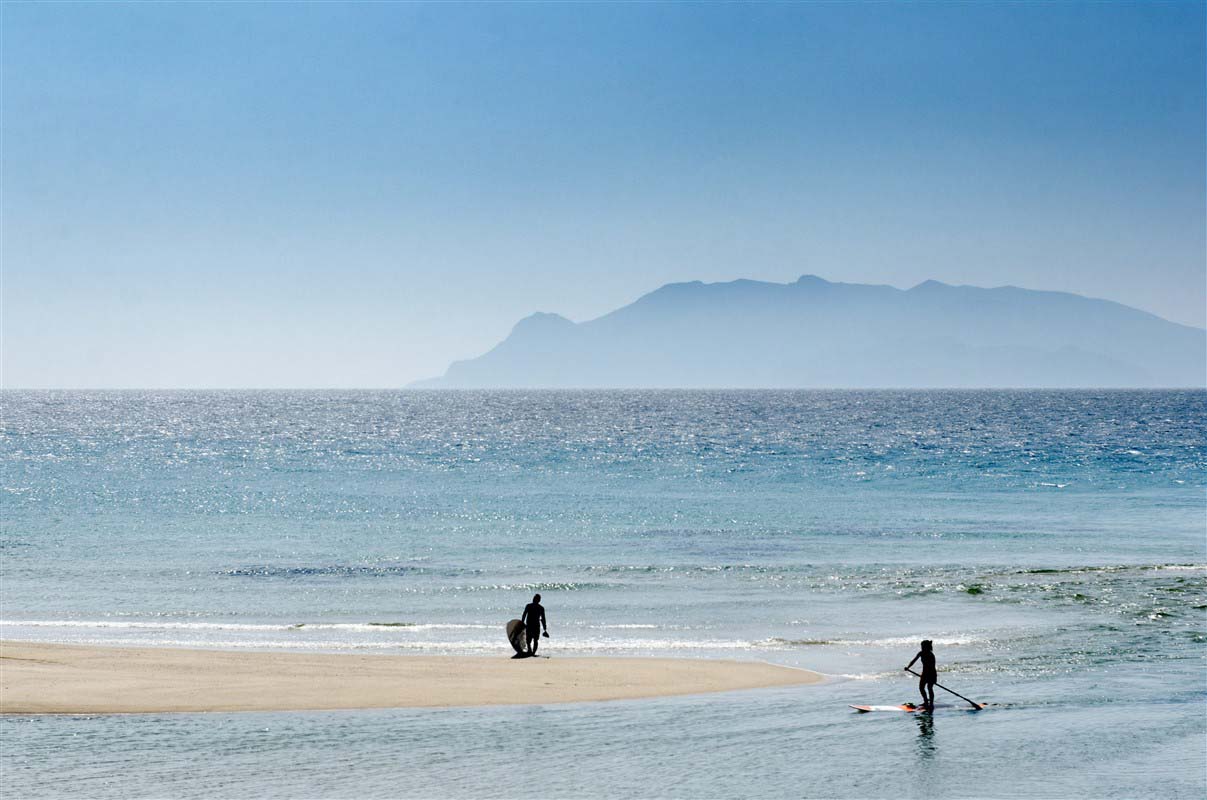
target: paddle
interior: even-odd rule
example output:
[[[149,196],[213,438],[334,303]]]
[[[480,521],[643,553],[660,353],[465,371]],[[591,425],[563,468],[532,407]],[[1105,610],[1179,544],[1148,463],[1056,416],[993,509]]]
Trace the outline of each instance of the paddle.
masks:
[[[947,688],[938,683],[934,683],[935,686],[956,696],[972,705],[975,709],[979,710],[983,709],[983,705],[975,702]],[[907,667],[905,670],[910,673],[918,677],[922,677],[918,673]]]

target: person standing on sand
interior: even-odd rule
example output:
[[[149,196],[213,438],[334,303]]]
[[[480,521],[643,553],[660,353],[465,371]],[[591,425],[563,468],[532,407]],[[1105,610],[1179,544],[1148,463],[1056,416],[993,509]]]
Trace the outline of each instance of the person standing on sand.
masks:
[[[541,597],[539,593],[534,595],[532,602],[525,607],[521,620],[525,625],[526,638],[529,655],[534,656],[536,655],[542,627],[544,630],[544,635],[548,637],[544,608],[540,603]]]
[[[921,672],[919,680],[919,688],[923,701],[923,708],[934,709],[934,687],[937,682],[937,673],[936,658],[933,652],[933,644],[931,640],[923,640],[920,644],[921,649],[904,669],[908,672],[915,662],[921,660]]]

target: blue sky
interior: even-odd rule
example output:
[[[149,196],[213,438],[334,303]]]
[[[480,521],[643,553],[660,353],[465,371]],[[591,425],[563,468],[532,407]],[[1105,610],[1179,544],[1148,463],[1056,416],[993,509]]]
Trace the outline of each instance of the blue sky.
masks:
[[[789,282],[801,274],[906,287],[925,280],[1063,290],[1117,300],[1192,325],[1204,325],[1207,245],[1204,4],[802,4],[798,5],[6,4],[2,7],[3,381],[7,387],[382,387],[440,374],[451,360],[481,354],[533,310],[555,311],[577,320],[598,316],[669,281],[751,278]]]

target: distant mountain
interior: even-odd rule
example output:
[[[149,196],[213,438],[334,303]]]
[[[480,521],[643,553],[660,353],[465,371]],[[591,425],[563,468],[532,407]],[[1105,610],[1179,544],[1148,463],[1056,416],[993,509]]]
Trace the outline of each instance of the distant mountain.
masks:
[[[707,284],[700,282],[670,284],[600,318],[577,324],[556,314],[538,313],[520,321],[504,341],[478,358],[453,363],[444,376],[414,385],[432,388],[631,387],[635,388],[1094,387],[1201,387],[1207,384],[1207,331],[1177,324],[1128,306],[1072,294],[1003,287],[990,289],[928,281],[904,291],[889,286],[833,283],[808,274],[790,285],[748,280]]]

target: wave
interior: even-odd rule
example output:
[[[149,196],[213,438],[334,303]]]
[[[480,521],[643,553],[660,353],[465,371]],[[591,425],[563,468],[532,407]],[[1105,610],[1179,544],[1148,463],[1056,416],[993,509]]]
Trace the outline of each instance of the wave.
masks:
[[[1138,565],[1110,565],[1057,568],[1041,568],[1021,570],[1015,574],[1068,574],[1107,573],[1129,571],[1207,571],[1207,564],[1140,564]]]
[[[285,578],[327,576],[350,577],[383,577],[427,571],[421,567],[398,565],[377,566],[373,565],[342,565],[296,566],[253,565],[218,571],[219,575],[238,577],[280,577]]]
[[[908,637],[892,637],[876,639],[786,639],[775,637],[765,640],[759,644],[774,647],[844,646],[875,647],[915,647],[921,639],[915,636]],[[955,646],[976,644],[988,641],[982,637],[969,635],[963,636],[954,635],[945,637],[932,637],[932,642],[936,645],[948,645]]]
[[[900,676],[900,672],[892,671],[891,672],[871,673],[839,673],[835,674],[823,673],[830,677],[841,678],[858,681],[870,681],[883,680],[887,678],[896,678]]]
[[[349,651],[366,650],[403,652],[410,651],[466,653],[510,653],[510,648],[502,638],[450,640],[427,640],[405,639],[369,641],[354,640],[254,638],[240,639],[191,639],[164,637],[97,637],[78,636],[67,639],[35,639],[39,641],[118,647],[124,646],[195,647],[213,649],[314,650]],[[615,653],[749,651],[768,650],[762,643],[740,640],[613,639],[567,638],[556,639],[557,652],[598,653]]]
[[[332,640],[307,637],[307,633],[323,631],[384,635],[450,631],[484,630],[501,633],[503,626],[480,623],[338,622],[299,623],[161,622],[92,620],[0,620],[0,629],[38,629],[64,632],[98,630],[129,631],[223,632],[236,634],[297,633],[297,637],[286,640],[274,640],[258,637],[234,640],[238,647],[400,647],[498,649],[498,638],[492,635],[479,640],[454,642],[438,640],[405,638]],[[913,647],[918,637],[894,637],[875,639],[792,639],[775,637],[759,640],[729,639],[625,638],[571,636],[557,639],[558,649],[609,650],[770,650],[800,647],[834,646],[881,647]],[[160,644],[174,643],[221,647],[229,646],[229,642],[205,639],[176,640],[146,638],[127,641]],[[965,645],[986,641],[980,637],[954,635],[932,638],[936,645]],[[590,625],[594,629],[629,630],[655,630],[660,626],[649,624]],[[4,630],[4,636],[12,638],[13,630]]]
[[[560,582],[552,581],[550,582],[532,582],[508,584],[487,584],[441,587],[435,591],[443,593],[450,592],[509,591],[575,591],[622,588],[620,584],[616,584],[593,582],[576,582],[572,581]]]
[[[584,567],[586,571],[624,574],[635,573],[716,573],[749,571],[753,572],[792,571],[803,568],[793,565],[771,566],[763,564],[742,563],[738,564],[677,564],[641,565],[613,564],[591,565]]]
[[[368,632],[377,632],[386,629],[399,629],[410,631],[480,629],[501,630],[501,626],[476,623],[363,622],[351,623],[242,623],[220,622],[157,622],[90,620],[0,620],[0,628],[8,627],[154,630],[218,630],[239,632],[317,630],[334,630]]]

